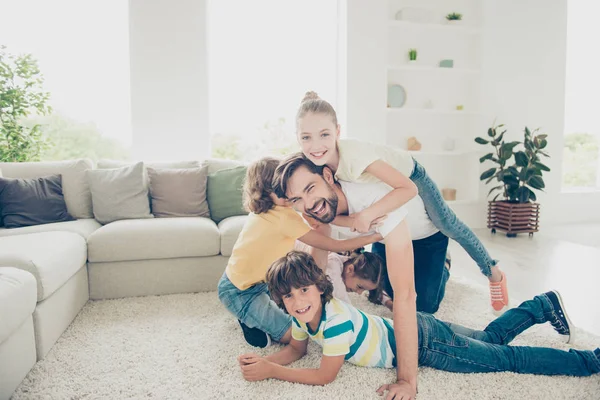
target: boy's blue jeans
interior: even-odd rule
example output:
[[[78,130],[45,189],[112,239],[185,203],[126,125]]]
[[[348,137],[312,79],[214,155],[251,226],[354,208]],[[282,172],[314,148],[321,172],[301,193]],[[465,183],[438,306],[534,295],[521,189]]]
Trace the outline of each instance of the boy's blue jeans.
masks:
[[[594,351],[574,350],[565,351],[551,348],[518,346],[507,346],[515,337],[533,325],[547,322],[554,317],[554,309],[547,295],[543,294],[521,304],[518,308],[511,309],[492,322],[482,331],[474,330],[455,324],[444,322],[427,313],[417,313],[419,336],[419,365],[447,371],[465,373],[510,371],[529,374],[585,376],[600,372],[600,348]]]
[[[410,177],[417,187],[419,194],[423,201],[427,213],[433,223],[443,234],[459,243],[477,264],[484,275],[488,277],[492,275],[490,268],[496,265],[497,261],[492,259],[487,251],[481,242],[468,226],[458,219],[453,211],[444,200],[440,191],[435,183],[429,176],[424,167],[414,160],[414,169]]]

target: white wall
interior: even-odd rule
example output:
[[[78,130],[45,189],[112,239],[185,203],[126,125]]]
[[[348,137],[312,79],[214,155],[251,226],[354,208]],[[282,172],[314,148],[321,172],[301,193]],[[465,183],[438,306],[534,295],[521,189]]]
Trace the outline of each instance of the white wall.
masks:
[[[544,161],[553,171],[545,174],[546,192],[537,197],[542,205],[541,221],[542,225],[550,223],[600,220],[600,213],[595,206],[600,203],[600,193],[574,194],[561,193],[561,184],[564,138],[566,49],[567,27],[567,0],[557,0],[550,2],[542,0],[506,0],[502,1],[484,0],[483,61],[482,94],[484,111],[490,118],[506,124],[512,137],[521,140],[524,126],[531,128],[541,127],[541,131],[548,134],[548,152],[551,158]],[[485,188],[481,192],[482,200],[487,193]]]
[[[347,0],[346,9],[346,82],[346,96],[345,119],[347,124],[345,131],[348,137],[380,143],[385,143],[386,135],[385,102],[387,89],[385,68],[387,57],[387,1]]]
[[[132,123],[134,155],[135,159],[152,160],[204,159],[209,153],[208,116],[208,80],[207,63],[206,0],[129,0]]]

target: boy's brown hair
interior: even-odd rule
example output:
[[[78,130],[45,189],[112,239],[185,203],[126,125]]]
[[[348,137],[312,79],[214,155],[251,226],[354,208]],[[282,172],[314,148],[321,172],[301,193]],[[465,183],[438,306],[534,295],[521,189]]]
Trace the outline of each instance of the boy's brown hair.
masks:
[[[296,289],[308,286],[315,285],[322,292],[321,299],[323,307],[333,298],[333,285],[329,278],[321,268],[319,268],[310,254],[299,251],[290,251],[287,255],[275,261],[270,267],[266,276],[266,280],[270,294],[274,302],[287,313],[283,300],[283,296],[290,293],[293,287]]]
[[[273,191],[272,184],[273,176],[280,161],[273,157],[264,157],[250,164],[247,170],[243,187],[243,204],[246,211],[258,214],[265,213],[274,207],[274,203],[270,195]]]

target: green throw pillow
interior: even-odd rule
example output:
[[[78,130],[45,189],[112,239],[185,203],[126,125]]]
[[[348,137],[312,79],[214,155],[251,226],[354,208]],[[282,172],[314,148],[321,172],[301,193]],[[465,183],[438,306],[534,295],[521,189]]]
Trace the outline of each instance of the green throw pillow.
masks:
[[[208,176],[207,189],[207,199],[211,215],[211,219],[218,223],[225,218],[238,215],[246,215],[247,213],[243,208],[242,189],[247,167],[241,166],[233,168],[222,170]]]

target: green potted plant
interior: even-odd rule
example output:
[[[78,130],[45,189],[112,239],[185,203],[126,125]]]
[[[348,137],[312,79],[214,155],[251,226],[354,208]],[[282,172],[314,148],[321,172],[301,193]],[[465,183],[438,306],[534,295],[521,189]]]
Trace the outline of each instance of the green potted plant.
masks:
[[[463,15],[459,13],[454,12],[447,15],[446,14],[446,19],[448,24],[457,24],[461,22],[462,21],[462,17]]]
[[[531,235],[539,230],[539,204],[534,190],[543,190],[545,185],[542,175],[551,169],[541,162],[541,157],[550,157],[543,149],[547,146],[546,134],[536,134],[539,130],[531,131],[525,126],[523,142],[516,141],[506,142],[504,138],[506,130],[499,131],[505,125],[498,125],[488,129],[488,139],[477,137],[474,141],[480,144],[493,147],[493,151],[480,158],[480,163],[490,162],[497,164],[481,174],[480,179],[488,184],[494,181],[501,184],[492,187],[488,193],[488,197],[497,192],[493,198],[488,204],[488,227],[492,229],[492,233],[501,230],[506,232],[507,236],[514,237],[518,233],[527,233]],[[520,144],[523,149],[517,149]]]
[[[409,62],[414,63],[417,61],[417,49],[412,48],[414,49],[409,49],[408,56],[409,54]]]
[[[51,108],[47,103],[50,95],[42,89],[44,80],[36,61],[30,54],[17,56],[6,53],[6,46],[0,46],[0,161],[11,162],[37,161],[46,144],[39,123],[32,126],[24,123],[26,118],[32,114],[45,115],[51,113]]]

